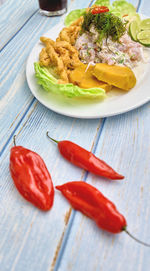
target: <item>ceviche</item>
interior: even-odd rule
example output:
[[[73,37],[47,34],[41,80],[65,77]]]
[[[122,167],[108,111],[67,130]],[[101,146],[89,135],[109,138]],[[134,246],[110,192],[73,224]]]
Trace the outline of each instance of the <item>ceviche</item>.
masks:
[[[102,98],[106,98],[108,91],[111,91],[114,87],[126,91],[131,90],[136,84],[136,77],[134,71],[135,67],[145,62],[144,49],[150,46],[150,19],[141,20],[134,7],[125,1],[115,1],[111,6],[108,0],[97,0],[93,6],[82,10],[75,10],[69,13],[65,20],[66,27],[61,30],[55,41],[48,37],[41,37],[40,40],[44,46],[39,55],[39,61],[34,64],[37,81],[46,91],[51,91],[57,94],[61,94],[68,97]]]

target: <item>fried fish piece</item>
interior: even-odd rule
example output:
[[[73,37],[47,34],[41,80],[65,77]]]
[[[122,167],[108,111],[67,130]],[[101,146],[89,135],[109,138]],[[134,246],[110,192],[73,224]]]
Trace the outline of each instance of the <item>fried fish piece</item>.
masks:
[[[51,39],[46,37],[41,37],[40,39],[45,45],[45,46],[40,53],[40,64],[44,66],[52,66],[55,70],[55,71],[59,76],[60,78],[59,83],[68,83],[69,79],[68,75],[70,74],[70,70],[72,70],[76,68],[81,62],[79,59],[78,51],[76,49],[72,44],[74,44],[78,34],[80,30],[80,26],[79,25],[82,21],[80,17],[76,22],[76,25],[75,23],[69,27],[63,28],[55,42]]]
[[[42,66],[49,66],[50,64],[50,58],[48,54],[47,53],[46,48],[43,48],[40,53],[39,58],[41,67]]]
[[[75,67],[79,65],[81,63],[79,59],[78,52],[74,46],[73,46],[69,43],[65,41],[58,41],[60,42],[56,42],[55,46],[56,52],[57,50],[60,51],[62,50],[60,48],[66,49],[68,51],[67,56],[67,64],[68,64],[67,66],[71,68]],[[70,61],[68,58],[68,55],[70,57]],[[66,62],[65,58],[64,61]],[[63,58],[65,57],[63,56],[62,56]],[[69,52],[69,55],[68,54]]]
[[[56,42],[62,41],[66,41],[70,43],[72,45],[74,45],[78,35],[81,28],[81,26],[73,24],[74,25],[72,25],[68,27],[63,28],[61,32],[59,34],[58,39],[57,37]]]
[[[48,44],[52,44],[50,45],[55,46],[55,41],[52,40],[52,39],[45,37],[40,37],[40,41],[44,43],[46,47]]]
[[[63,62],[65,67],[69,67],[70,63],[70,56],[69,51],[62,47],[56,47],[56,51],[60,56]]]
[[[61,32],[59,34],[58,39],[57,37],[56,42],[61,41],[66,41],[70,43],[70,36],[68,30],[68,28],[63,28]]]
[[[70,37],[71,44],[74,45],[78,36],[80,30],[80,26],[77,26],[74,30],[71,36]]]
[[[68,76],[63,62],[61,58],[60,56],[59,58],[59,56],[52,45],[49,43],[46,47],[47,54],[49,55],[51,62],[52,65],[56,66],[56,69],[58,74],[63,81],[68,82]]]

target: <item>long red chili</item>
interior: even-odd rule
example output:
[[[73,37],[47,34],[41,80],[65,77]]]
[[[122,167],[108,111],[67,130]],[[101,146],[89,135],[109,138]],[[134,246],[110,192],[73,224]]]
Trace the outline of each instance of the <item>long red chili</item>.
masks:
[[[101,192],[91,185],[82,181],[78,181],[74,182],[69,182],[62,185],[55,186],[57,190],[58,189],[70,203],[74,209],[81,211],[81,212],[95,221],[99,228],[115,234],[125,231],[126,233],[136,241],[146,246],[150,247],[150,244],[148,244],[138,239],[131,234],[127,229],[127,223],[125,217],[121,214],[119,212],[114,204],[101,193]]]
[[[109,200],[99,191],[94,187],[82,181],[79,181],[75,182],[69,182],[60,186],[56,186],[56,189],[60,190],[65,197],[75,209],[80,211],[89,217],[93,219],[100,228],[112,233],[120,233],[127,225],[125,218],[118,211],[113,203]]]
[[[30,202],[39,208],[43,210],[48,210],[52,207],[53,203],[54,195],[54,190],[52,181],[51,177],[43,160],[38,154],[32,151],[21,146],[16,146],[15,141],[15,136],[14,141],[15,146],[11,148],[10,155],[10,172],[15,185],[18,190],[23,197]]]
[[[105,177],[109,179],[122,179],[125,177],[121,175],[120,175],[107,164],[102,160],[101,160],[97,157],[91,152],[88,151],[76,144],[70,141],[65,140],[63,141],[57,141],[50,137],[47,131],[47,136],[52,140],[58,143],[58,148],[62,156],[73,164],[90,172],[100,176]]]

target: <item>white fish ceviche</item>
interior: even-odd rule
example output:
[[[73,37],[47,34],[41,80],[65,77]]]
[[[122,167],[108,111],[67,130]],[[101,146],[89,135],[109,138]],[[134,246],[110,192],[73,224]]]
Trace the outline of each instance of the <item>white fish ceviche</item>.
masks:
[[[132,40],[128,33],[125,21],[114,15],[108,12],[104,13],[96,14],[96,16],[90,12],[85,15],[83,24],[81,32],[80,32],[76,41],[75,46],[79,53],[80,60],[84,63],[106,63],[110,65],[114,65],[127,66],[131,68],[131,69],[137,66],[138,62],[143,60],[143,46],[140,44]]]

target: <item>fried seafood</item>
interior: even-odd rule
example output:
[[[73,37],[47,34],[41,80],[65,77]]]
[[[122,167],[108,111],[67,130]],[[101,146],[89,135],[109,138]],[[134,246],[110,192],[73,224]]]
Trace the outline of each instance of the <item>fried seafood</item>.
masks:
[[[80,60],[79,59],[78,52],[74,46],[76,40],[80,31],[82,22],[83,22],[83,17],[80,17],[68,27],[63,28],[61,32],[59,33],[59,37],[54,42],[52,39],[45,37],[41,37],[40,40],[44,43],[45,47],[41,50],[39,58],[41,66],[52,67],[56,73],[59,77],[58,83],[68,83],[69,81],[69,76],[70,72],[76,68],[77,66],[81,64]]]
[[[46,48],[43,48],[40,53],[39,57],[40,63],[42,66],[49,66],[50,64],[50,59],[48,54],[47,53]]]
[[[82,16],[74,22],[68,27],[63,28],[61,32],[59,34],[58,39],[57,37],[56,41],[66,41],[70,43],[72,45],[74,45],[79,33],[83,21],[83,17]]]
[[[69,42],[65,41],[54,41],[49,38],[43,37],[39,38],[45,45],[45,46],[40,53],[40,65],[43,66],[50,66],[54,68],[55,72],[59,75],[60,79],[58,82],[61,83],[68,83],[69,81],[68,74],[69,76],[70,71],[74,69],[76,67],[81,63],[78,56],[78,51]]]

